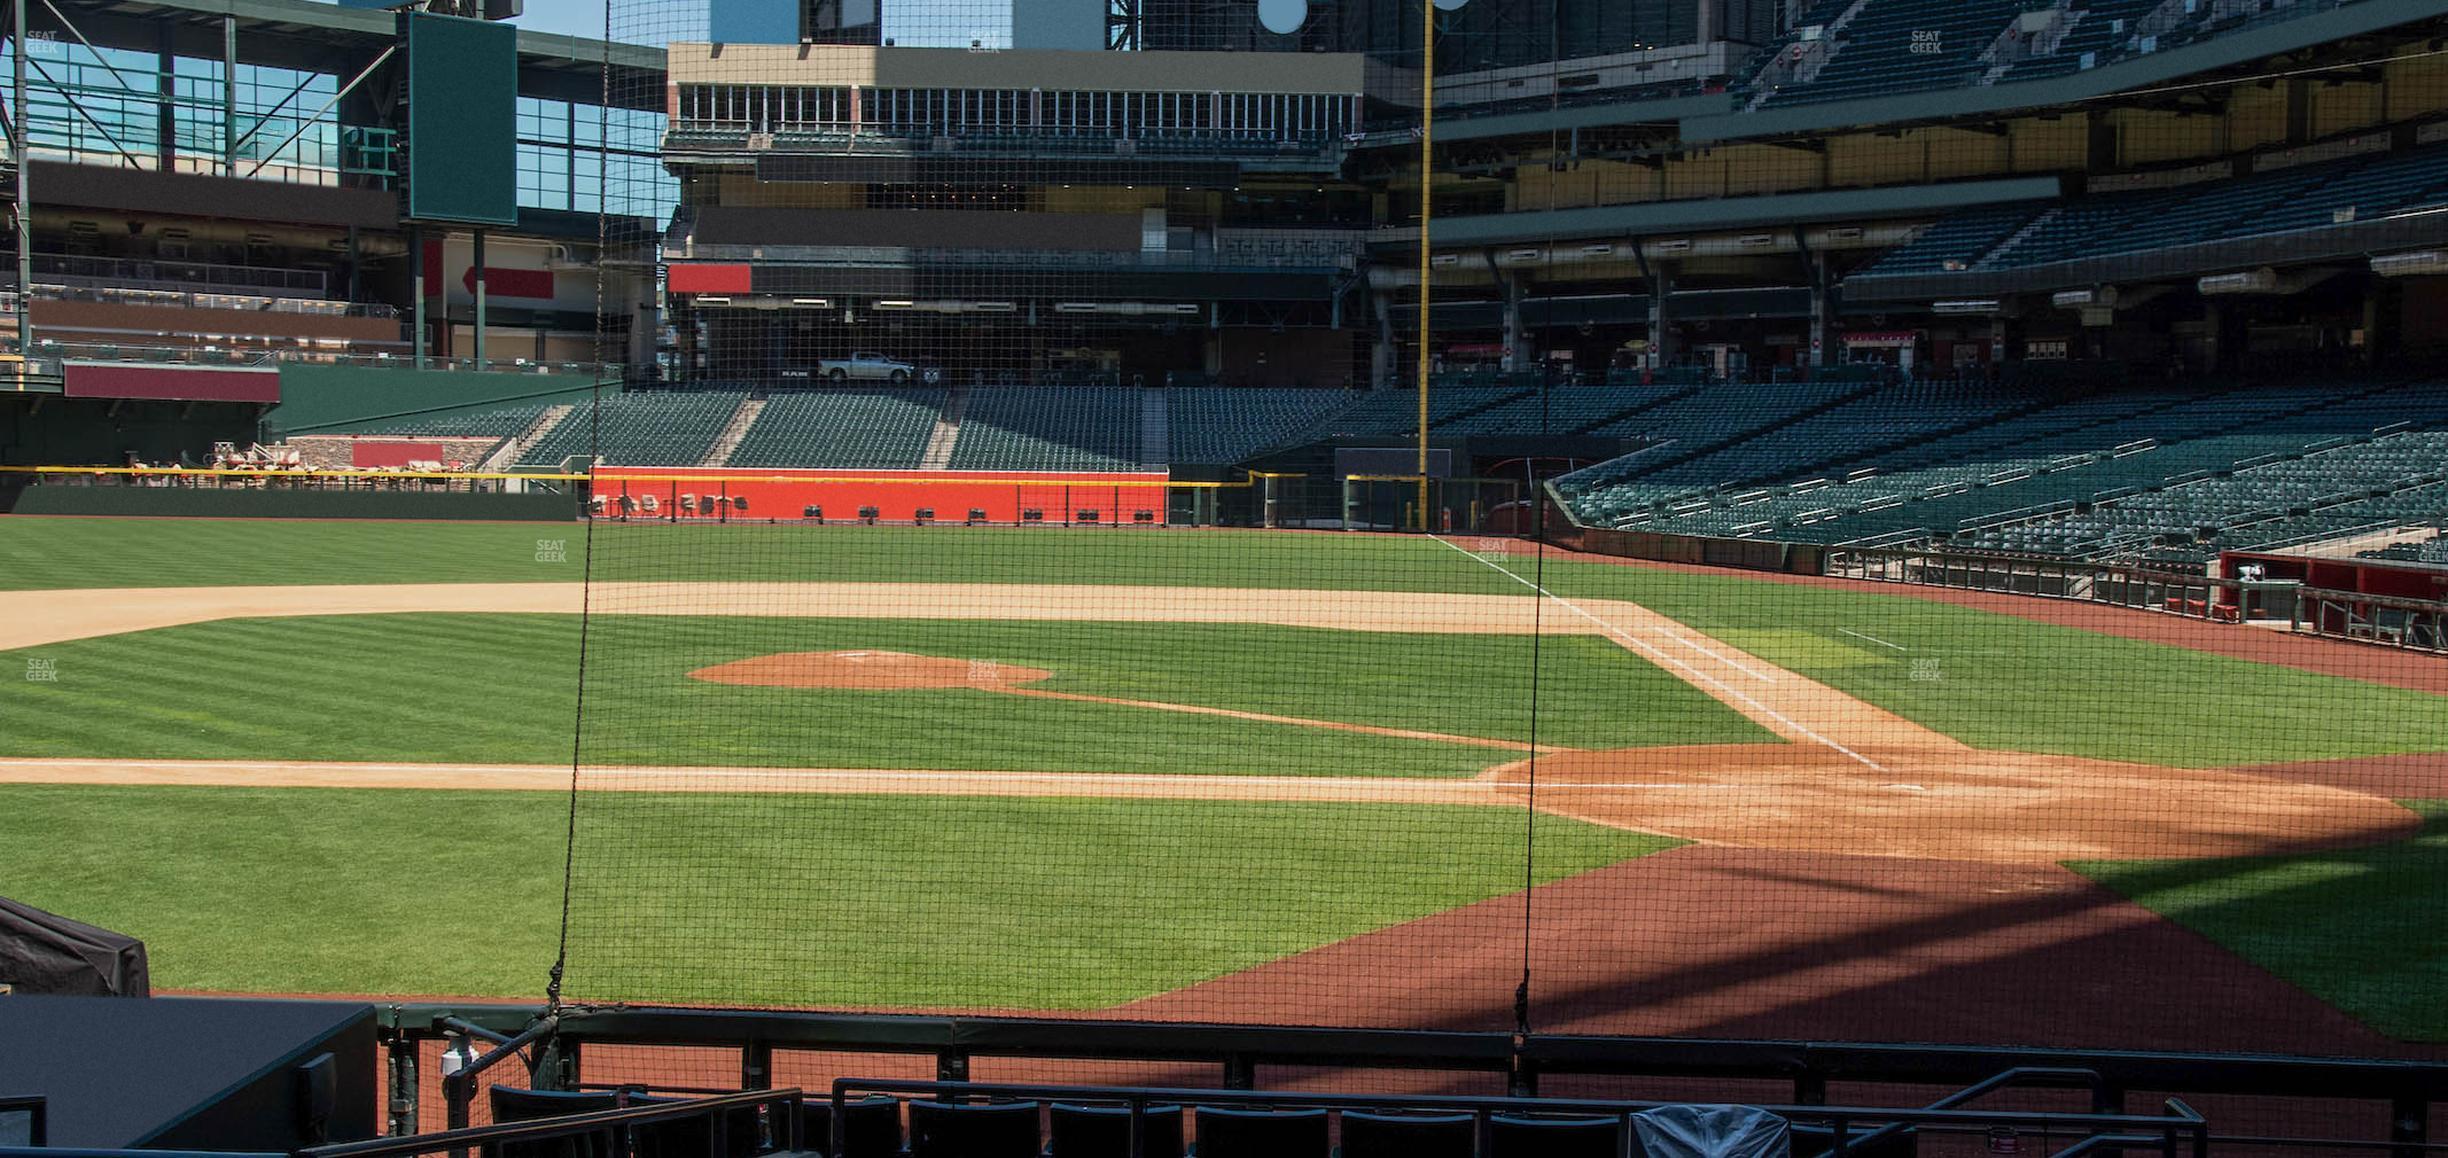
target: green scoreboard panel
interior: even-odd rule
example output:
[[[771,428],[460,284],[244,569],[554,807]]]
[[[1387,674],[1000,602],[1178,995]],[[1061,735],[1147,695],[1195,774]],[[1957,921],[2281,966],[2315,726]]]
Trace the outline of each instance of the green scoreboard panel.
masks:
[[[409,13],[400,16],[406,27],[408,89],[408,217],[413,220],[508,225],[516,222],[516,29],[514,25],[455,17]]]

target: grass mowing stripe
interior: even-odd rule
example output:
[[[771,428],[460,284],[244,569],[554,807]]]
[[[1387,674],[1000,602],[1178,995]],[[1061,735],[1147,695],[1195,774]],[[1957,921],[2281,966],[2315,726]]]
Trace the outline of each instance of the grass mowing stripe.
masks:
[[[597,527],[595,573],[599,581],[792,581],[900,582],[919,576],[938,582],[1116,584],[1503,593],[1502,577],[1426,539],[1269,531],[1075,531],[962,528],[815,527],[753,524],[603,525]],[[538,539],[576,540],[584,530],[578,524],[0,518],[0,588],[577,581],[577,562],[539,562]]]
[[[1413,636],[1250,625],[607,617],[597,620],[586,755],[594,763],[1463,777],[1510,758],[1500,750],[1103,704],[1010,697],[969,688],[879,692],[722,686],[687,678],[697,668],[775,652],[882,648],[1052,670],[1042,687],[1086,694],[1504,739],[1525,735],[1522,701],[1505,690],[1526,683],[1527,641],[1516,636]],[[57,663],[57,684],[0,683],[0,753],[12,755],[559,763],[567,758],[575,619],[563,616],[409,615],[221,621],[28,649]],[[1772,741],[1770,734],[1653,667],[1599,641],[1572,639],[1548,650],[1542,734],[1553,742],[1594,747]],[[264,657],[232,675],[231,656]]]
[[[2424,829],[2410,840],[2375,847],[2294,855],[2191,861],[2076,862],[2068,866],[2328,1001],[2389,1037],[2417,1041],[2448,1041],[2448,1009],[2439,1000],[2448,983],[2448,853],[2448,799],[2403,802],[2424,817]]]
[[[1509,891],[1520,884],[1521,814],[1502,808],[1137,801],[751,797],[602,794],[585,798],[585,832],[618,831],[623,846],[582,845],[582,884],[570,991],[595,999],[647,984],[658,999],[890,1006],[965,1005],[1086,1009],[1128,1000]],[[532,996],[541,990],[557,911],[559,843],[534,839],[558,818],[560,794],[0,786],[0,875],[23,901],[145,937],[160,987],[247,991]],[[1669,847],[1673,841],[1542,817],[1538,843],[1540,879],[1549,881]],[[741,849],[789,849],[750,864],[635,857],[625,849],[694,848],[707,830],[737,832]],[[95,847],[146,848],[143,858],[94,858]],[[923,850],[1002,849],[990,859]]]

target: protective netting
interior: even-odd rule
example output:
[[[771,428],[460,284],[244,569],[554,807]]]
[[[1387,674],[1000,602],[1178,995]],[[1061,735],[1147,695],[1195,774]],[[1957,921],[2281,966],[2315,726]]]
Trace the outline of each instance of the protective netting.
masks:
[[[2436,239],[2438,62],[2416,44],[2290,69],[2173,80],[2122,102],[2077,90],[1987,122],[1856,130],[1826,102],[2063,79],[2232,28],[2168,10],[2045,16],[2029,5],[1469,5],[1440,24],[1437,142],[1422,180],[1417,7],[1347,3],[1281,36],[1206,4],[1028,20],[1007,4],[807,5],[787,14],[614,1],[609,36],[668,48],[661,178],[606,190],[606,250],[653,274],[665,328],[629,385],[572,413],[549,449],[595,461],[562,998],[585,1001],[1711,1036],[2385,1054],[2435,1040],[2440,694],[2438,593],[2238,552],[2332,540],[2420,559],[2440,518],[2448,391],[2416,369],[2436,291],[2358,261]],[[1699,102],[1623,123],[1567,112],[1632,98]],[[2343,655],[2295,630],[2397,645]]]

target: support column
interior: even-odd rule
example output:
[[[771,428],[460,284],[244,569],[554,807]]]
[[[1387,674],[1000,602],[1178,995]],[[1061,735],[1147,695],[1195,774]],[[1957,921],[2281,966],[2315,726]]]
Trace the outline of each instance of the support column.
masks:
[[[157,70],[155,148],[161,172],[175,172],[177,167],[176,92],[174,26],[166,22],[157,28],[156,66]]]
[[[2307,143],[2313,137],[2313,104],[2316,82],[2304,77],[2295,77],[2284,80],[2286,141],[2290,144]]]
[[[427,285],[423,233],[418,225],[410,223],[407,238],[412,276],[412,305],[411,338],[414,367],[425,369],[428,352],[427,311]]]
[[[488,317],[486,261],[486,230],[473,230],[472,259],[474,315],[473,334],[473,357],[478,369],[486,368],[487,361],[487,335]]]
[[[15,235],[17,274],[16,321],[20,360],[19,369],[20,380],[30,369],[36,343],[30,318],[32,230],[31,232],[28,146],[30,139],[28,88],[28,0],[12,0],[13,91],[11,125],[14,135],[12,154],[16,168],[15,189]]]
[[[1665,369],[1677,352],[1668,307],[1675,280],[1673,270],[1667,263],[1658,262],[1651,265],[1649,291],[1649,341],[1648,364],[1652,370]]]
[[[652,295],[651,283],[641,284],[645,279],[632,276],[624,296],[628,304],[627,362],[631,374],[649,379],[657,377],[658,334],[661,323]]]
[[[2086,152],[2089,171],[2096,172],[2111,171],[2119,167],[2119,135],[2112,110],[2096,109],[2086,115]]]
[[[237,70],[237,22],[234,15],[225,15],[222,20],[223,40],[223,176],[237,176],[239,130]]]
[[[1829,365],[1839,343],[1836,328],[1841,305],[1839,288],[1833,274],[1832,264],[1825,255],[1815,255],[1811,260],[1810,310],[1809,329],[1806,338],[1805,365],[1814,371]]]
[[[1522,319],[1522,305],[1525,289],[1526,277],[1516,275],[1505,279],[1505,300],[1502,318],[1503,330],[1503,369],[1509,372],[1527,369],[1529,362],[1526,339]]]
[[[1391,380],[1398,357],[1398,349],[1391,323],[1392,304],[1390,295],[1380,293],[1370,295],[1376,322],[1376,332],[1371,349],[1369,378],[1366,389],[1381,389]]]
[[[2372,277],[2364,297],[2362,358],[2366,366],[2378,366],[2392,360],[2400,343],[2399,322],[2402,307],[2400,284],[2388,278]]]

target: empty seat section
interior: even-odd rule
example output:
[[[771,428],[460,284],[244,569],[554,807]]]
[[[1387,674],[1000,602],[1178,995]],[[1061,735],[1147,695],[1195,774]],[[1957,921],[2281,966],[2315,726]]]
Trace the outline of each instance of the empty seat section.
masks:
[[[1105,386],[980,388],[971,391],[949,465],[956,470],[1116,471],[1135,469],[1140,461],[1141,389]]]
[[[941,416],[947,391],[932,388],[783,394],[772,397],[726,462],[732,467],[913,469],[919,466],[932,429]]]
[[[702,461],[748,396],[743,393],[723,392],[641,391],[609,396],[599,402],[578,405],[545,436],[519,453],[520,465],[557,468],[566,460],[597,454],[607,466],[693,466]],[[600,430],[600,449],[594,444]]]
[[[1868,0],[1838,34],[1840,47],[1809,83],[1784,87],[1768,97],[1765,104],[1775,106],[1857,98],[1965,86],[1987,68],[1979,59],[2026,5],[2020,0]]]
[[[2430,144],[2393,152],[2274,168],[2241,177],[2191,183],[2168,189],[2098,193],[2071,199],[2010,224],[2014,211],[1993,207],[1966,208],[1945,217],[1854,275],[1861,278],[1925,275],[1966,269],[1997,270],[2161,251],[2176,247],[2286,234],[2369,221],[2412,210],[2433,208],[2448,198],[2448,145]]]
[[[1178,464],[1229,465],[1301,440],[1302,436],[1349,403],[1352,396],[1336,389],[1188,387],[1168,389],[1167,402],[1172,461]]]

